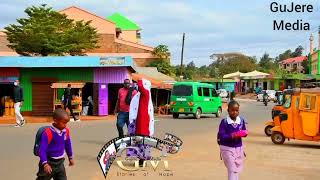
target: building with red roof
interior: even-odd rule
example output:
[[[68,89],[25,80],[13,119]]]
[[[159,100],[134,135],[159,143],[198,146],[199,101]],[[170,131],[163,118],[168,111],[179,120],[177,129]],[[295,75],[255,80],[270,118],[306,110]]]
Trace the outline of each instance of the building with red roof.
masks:
[[[302,65],[303,61],[307,61],[308,60],[307,56],[300,56],[298,57],[290,58],[282,61],[280,64],[280,68],[282,68],[290,72],[306,73],[305,72],[305,71]]]

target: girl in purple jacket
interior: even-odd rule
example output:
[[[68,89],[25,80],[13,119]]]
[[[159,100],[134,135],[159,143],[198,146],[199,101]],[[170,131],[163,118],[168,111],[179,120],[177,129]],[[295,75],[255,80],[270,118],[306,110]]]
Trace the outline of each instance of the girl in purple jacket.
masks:
[[[221,156],[228,171],[228,180],[239,180],[239,175],[243,168],[243,163],[245,154],[243,149],[242,138],[247,136],[248,132],[246,129],[245,122],[243,118],[239,117],[239,103],[235,101],[231,101],[228,105],[228,116],[222,120],[219,127],[218,138],[218,143],[220,147]]]

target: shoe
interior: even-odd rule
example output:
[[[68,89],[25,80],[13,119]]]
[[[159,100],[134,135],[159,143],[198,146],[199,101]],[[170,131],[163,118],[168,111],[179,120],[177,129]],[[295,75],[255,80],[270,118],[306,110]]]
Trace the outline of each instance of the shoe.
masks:
[[[25,125],[26,123],[24,119],[20,125],[21,127]]]
[[[79,119],[75,119],[74,122],[81,122],[81,120]]]
[[[21,126],[22,125],[17,124],[13,127],[20,128]]]

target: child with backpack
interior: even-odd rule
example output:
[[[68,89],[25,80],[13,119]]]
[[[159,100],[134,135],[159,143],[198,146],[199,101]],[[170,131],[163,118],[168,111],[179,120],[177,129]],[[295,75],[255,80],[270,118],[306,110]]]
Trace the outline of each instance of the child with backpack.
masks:
[[[39,170],[37,174],[37,180],[49,180],[52,178],[55,180],[67,180],[66,171],[65,172],[64,162],[65,158],[64,157],[66,151],[68,158],[69,162],[69,166],[73,166],[74,164],[72,147],[69,128],[66,126],[69,121],[69,116],[64,109],[56,109],[53,114],[53,122],[52,126],[47,126],[39,128],[36,136],[34,150],[34,154],[40,158],[39,166]]]
[[[239,180],[239,175],[241,171],[242,173],[243,167],[243,163],[245,156],[244,150],[243,149],[242,138],[247,136],[248,132],[246,128],[245,121],[242,117],[239,117],[239,108],[240,106],[238,102],[234,101],[230,101],[228,105],[228,116],[222,120],[219,127],[218,138],[218,143],[220,147],[220,153],[226,167],[228,171],[228,180]]]

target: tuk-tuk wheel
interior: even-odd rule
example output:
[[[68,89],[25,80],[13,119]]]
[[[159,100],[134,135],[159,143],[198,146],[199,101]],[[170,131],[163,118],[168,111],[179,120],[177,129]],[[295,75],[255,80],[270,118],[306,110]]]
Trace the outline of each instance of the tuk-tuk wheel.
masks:
[[[270,125],[269,125],[265,127],[264,131],[266,135],[270,137],[272,134],[272,130],[270,130],[274,127]]]
[[[179,118],[179,113],[173,113],[173,118],[175,119]]]
[[[285,138],[283,134],[279,132],[272,132],[271,138],[273,143],[275,144],[279,144],[279,145],[284,143],[285,142]]]

